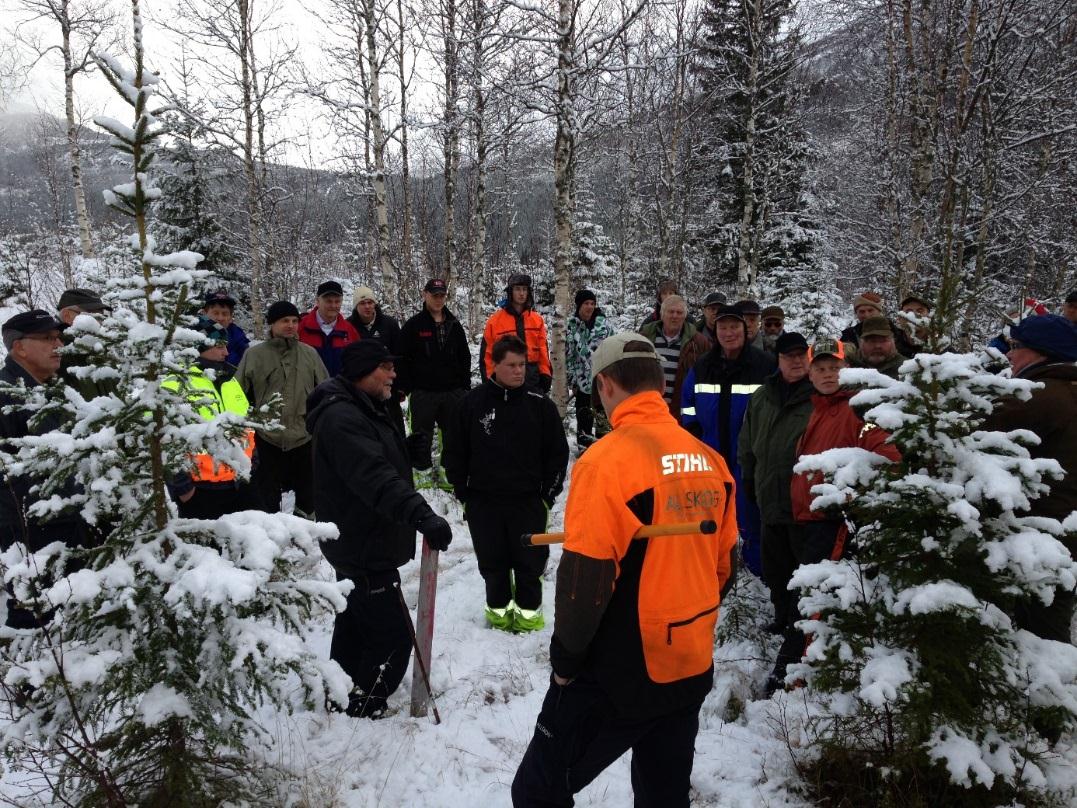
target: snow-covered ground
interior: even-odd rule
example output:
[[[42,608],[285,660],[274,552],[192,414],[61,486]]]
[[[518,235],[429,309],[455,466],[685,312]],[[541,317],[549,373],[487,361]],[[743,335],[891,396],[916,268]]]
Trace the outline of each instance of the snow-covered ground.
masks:
[[[454,542],[447,552],[441,554],[431,677],[443,723],[409,717],[409,693],[415,665],[391,701],[391,715],[377,722],[338,715],[275,717],[271,731],[277,737],[268,761],[299,774],[296,795],[302,804],[321,807],[416,806],[487,808],[510,805],[510,784],[530,737],[548,682],[554,577],[561,550],[554,546],[543,587],[549,625],[544,631],[516,636],[486,628],[483,616],[484,592],[466,524],[452,496],[440,491],[423,491],[429,500],[454,526]],[[789,753],[773,724],[774,703],[751,702],[736,721],[722,720],[731,695],[743,701],[748,680],[761,683],[768,671],[751,641],[717,647],[715,686],[702,711],[693,778],[693,805],[706,806],[790,806],[807,804],[788,788],[795,775]],[[632,804],[628,755],[624,756],[578,796],[577,806],[619,806]],[[418,586],[418,562],[401,569],[406,599],[414,609]],[[318,631],[315,640],[323,653],[328,654],[331,627],[327,624]],[[562,502],[552,514],[552,525],[560,525]]]

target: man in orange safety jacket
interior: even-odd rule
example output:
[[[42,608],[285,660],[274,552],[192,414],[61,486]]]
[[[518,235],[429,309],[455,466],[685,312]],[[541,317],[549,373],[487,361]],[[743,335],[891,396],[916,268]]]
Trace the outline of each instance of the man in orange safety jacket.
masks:
[[[509,276],[505,292],[507,301],[490,316],[485,326],[480,346],[480,377],[484,380],[494,373],[493,346],[504,336],[517,336],[528,348],[525,384],[545,394],[549,392],[552,382],[552,367],[547,342],[547,331],[544,319],[535,309],[531,277],[525,274],[514,274]]]
[[[655,347],[640,334],[622,333],[605,339],[592,356],[593,387],[614,430],[587,450],[574,467],[565,515],[566,540],[557,576],[554,631],[551,646],[552,678],[532,739],[511,787],[514,806],[572,806],[573,796],[626,751],[632,749],[632,780],[637,805],[687,806],[700,707],[712,684],[714,634],[722,592],[732,577],[737,534],[734,481],[721,455],[678,426],[662,397],[665,379]],[[715,520],[719,530],[709,535],[696,532],[633,540],[640,526]]]

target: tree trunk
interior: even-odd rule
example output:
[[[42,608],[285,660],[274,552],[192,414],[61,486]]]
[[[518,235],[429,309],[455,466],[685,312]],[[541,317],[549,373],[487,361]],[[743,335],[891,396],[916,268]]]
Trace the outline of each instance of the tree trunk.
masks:
[[[79,234],[81,254],[84,259],[92,259],[94,255],[89,217],[82,180],[81,163],[81,155],[78,140],[78,127],[75,119],[73,82],[75,74],[78,70],[74,64],[71,41],[71,29],[68,0],[63,0],[59,10],[62,35],[62,52],[64,64],[66,133],[75,211]]]
[[[242,159],[247,186],[247,210],[248,258],[250,269],[252,309],[256,333],[260,333],[262,316],[260,307],[263,272],[261,188],[256,162],[256,118],[252,71],[250,60],[253,33],[251,28],[252,12],[250,0],[238,0],[240,35],[240,60],[244,130],[243,134]]]
[[[454,263],[456,244],[454,200],[459,154],[458,82],[458,55],[459,45],[456,35],[456,0],[443,0],[442,22],[444,69],[443,148],[443,184],[445,209],[443,255],[443,276],[448,284],[453,282],[455,268]]]
[[[374,171],[371,180],[374,197],[375,218],[382,285],[381,293],[384,299],[393,300],[397,298],[396,272],[392,262],[385,179],[385,166],[384,155],[386,139],[381,117],[380,82],[380,68],[375,37],[375,9],[373,0],[366,0],[364,7],[366,18],[365,32],[367,55],[367,76],[369,84],[369,105],[372,130]]]
[[[411,279],[414,271],[412,251],[412,209],[410,183],[410,172],[408,110],[408,93],[409,83],[406,78],[405,53],[405,32],[402,0],[397,0],[397,15],[398,29],[397,58],[398,78],[400,89],[400,143],[402,203],[401,254],[401,267],[407,279]],[[398,297],[401,314],[406,310],[406,301]]]
[[[558,32],[557,113],[554,155],[556,248],[554,264],[555,275],[554,314],[552,326],[552,343],[550,352],[553,371],[552,397],[562,417],[566,416],[568,399],[566,364],[566,312],[570,311],[574,238],[573,189],[574,185],[576,121],[574,88],[576,0],[559,0]]]
[[[754,146],[757,111],[760,49],[753,48],[750,58],[746,96],[749,100],[742,168],[742,184],[744,196],[738,232],[737,267],[737,288],[739,293],[747,297],[753,297],[757,280],[753,271],[754,263],[753,256],[756,251],[753,238],[756,213],[755,164]],[[756,42],[762,42],[762,0],[754,0],[754,17],[751,23]]]
[[[474,337],[482,326],[481,313],[486,264],[486,249],[487,205],[486,198],[487,164],[486,97],[482,71],[485,54],[482,30],[486,16],[485,0],[473,0],[472,17],[475,23],[471,34],[473,38],[471,75],[473,102],[472,117],[475,148],[475,177],[474,200],[472,208],[471,277],[471,285],[468,317],[470,334]]]

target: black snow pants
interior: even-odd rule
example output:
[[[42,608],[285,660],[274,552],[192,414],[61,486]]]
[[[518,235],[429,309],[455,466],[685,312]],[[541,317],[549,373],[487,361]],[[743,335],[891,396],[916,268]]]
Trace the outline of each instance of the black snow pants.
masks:
[[[492,495],[485,493],[477,493],[468,498],[465,511],[480,571],[486,586],[486,603],[491,608],[503,608],[514,598],[520,609],[537,610],[542,602],[542,577],[549,555],[549,547],[524,547],[519,539],[523,533],[542,533],[546,529],[547,513],[543,500],[537,495],[528,496],[517,494]],[[510,572],[515,580],[515,597],[513,593]]]
[[[360,718],[384,711],[389,697],[399,686],[408,668],[412,646],[409,623],[398,593],[400,579],[398,570],[373,572],[351,577],[355,587],[348,596],[346,609],[336,616],[330,655],[352,679],[354,697],[348,713]],[[338,581],[349,577],[338,574]]]
[[[763,523],[761,533],[761,555],[763,579],[769,591],[774,610],[774,622],[778,633],[784,633],[787,627],[790,614],[795,614],[797,594],[788,590],[788,583],[799,563],[798,556],[798,546],[802,541],[802,528],[795,523],[781,524],[771,524]]]
[[[793,544],[797,557],[797,566],[812,564],[831,558],[834,553],[839,534],[844,532],[844,521],[813,521],[797,523],[801,539]],[[804,632],[794,626],[802,618],[798,604],[801,594],[798,589],[790,592],[785,619],[785,633],[768,686],[771,690],[782,685],[788,665],[800,661],[805,651],[806,639]]]
[[[281,449],[256,435],[256,447],[259,459],[258,465],[252,475],[252,482],[258,489],[263,506],[269,512],[279,512],[283,491],[295,491],[295,508],[305,515],[312,515],[314,510],[313,499],[312,440],[290,450]]]
[[[574,805],[573,797],[627,751],[632,749],[631,778],[636,808],[688,808],[690,782],[701,701],[667,714],[643,720],[619,717],[613,705],[597,683],[581,677],[563,686],[556,684],[552,678],[538,718],[535,732],[512,783],[513,808],[560,808]]]
[[[431,439],[425,444],[427,456],[417,463],[412,460],[416,469],[429,469],[433,461],[429,455],[433,442],[434,428],[440,428],[443,433],[452,427],[457,403],[468,391],[460,389],[446,391],[414,390],[410,397],[410,419],[413,433],[424,433]]]

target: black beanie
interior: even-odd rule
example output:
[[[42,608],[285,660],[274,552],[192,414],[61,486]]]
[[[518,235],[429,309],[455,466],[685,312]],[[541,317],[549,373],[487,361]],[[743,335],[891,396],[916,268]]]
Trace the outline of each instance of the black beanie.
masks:
[[[402,358],[391,354],[389,349],[380,342],[373,339],[363,339],[347,345],[342,352],[341,357],[342,365],[340,375],[349,380],[358,380],[370,374],[384,362],[394,362]]]
[[[580,307],[584,302],[589,301],[597,302],[596,294],[592,291],[587,289],[582,289],[577,292],[575,296],[575,311],[578,313]]]
[[[292,303],[288,301],[276,301],[269,307],[266,318],[268,324],[271,324],[282,318],[290,316],[299,317],[300,315],[296,306]]]

